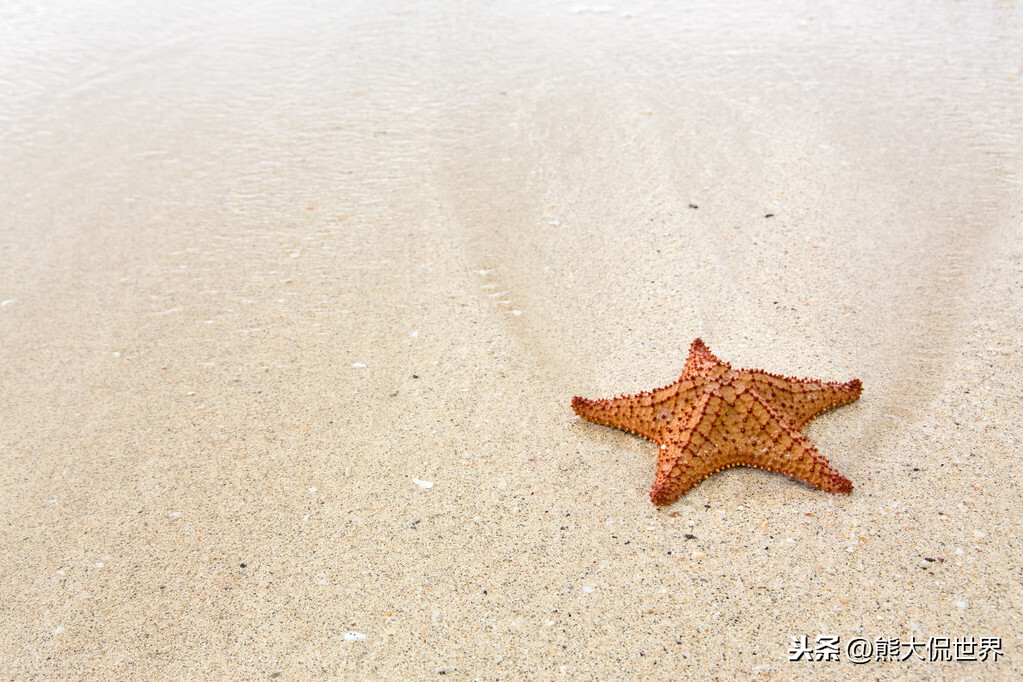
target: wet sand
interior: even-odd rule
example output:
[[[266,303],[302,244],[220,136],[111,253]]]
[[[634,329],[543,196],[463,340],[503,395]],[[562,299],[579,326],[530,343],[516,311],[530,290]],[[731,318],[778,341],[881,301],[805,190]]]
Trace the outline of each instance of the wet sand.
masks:
[[[0,9],[0,259],[0,662],[10,678],[689,679],[734,678],[1009,679],[1021,674],[1021,494],[1023,264],[1020,119],[1023,12],[1014,5],[797,9],[737,4],[710,9],[553,3],[493,11],[444,1],[427,10],[400,3],[347,3],[344,9],[271,1],[206,7],[186,2],[142,10],[109,2]],[[650,504],[656,445],[574,417],[570,399],[638,392],[674,381],[696,336],[732,365],[829,380],[862,379],[863,398],[812,420],[804,432],[856,490],[835,496],[779,475],[742,467],[715,474],[668,508]],[[851,660],[846,645],[855,637],[931,643],[1001,637],[998,661]],[[789,661],[789,650],[801,637],[840,636],[840,661]]]

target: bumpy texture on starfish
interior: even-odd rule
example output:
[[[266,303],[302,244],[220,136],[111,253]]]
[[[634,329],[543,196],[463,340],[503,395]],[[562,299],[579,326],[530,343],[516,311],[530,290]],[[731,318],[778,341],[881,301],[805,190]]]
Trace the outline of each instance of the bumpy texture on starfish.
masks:
[[[699,337],[691,345],[689,356],[679,381],[660,389],[619,398],[591,400],[575,397],[571,407],[584,419],[638,434],[660,445],[657,472],[650,499],[657,505],[670,504],[711,474],[735,465],[751,466],[784,473],[832,493],[850,493],[854,485],[834,469],[800,431],[805,424],[821,412],[859,399],[862,383],[857,379],[842,383],[784,377],[759,370],[735,370],[714,356]]]

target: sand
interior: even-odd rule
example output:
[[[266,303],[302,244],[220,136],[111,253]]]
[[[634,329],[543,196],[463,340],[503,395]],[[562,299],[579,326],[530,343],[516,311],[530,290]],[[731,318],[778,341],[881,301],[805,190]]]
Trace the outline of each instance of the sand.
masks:
[[[1023,673],[1021,494],[1023,264],[1020,119],[1023,12],[1017,4],[717,5],[535,3],[494,9],[459,4],[266,2],[218,3],[15,4],[0,10],[0,611],[0,673],[13,678],[680,679],[1010,679]],[[862,379],[863,398],[811,421],[805,433],[856,488],[849,496],[830,495],[780,475],[740,467],[713,476],[667,508],[649,503],[657,447],[637,437],[576,419],[570,400],[646,390],[675,380],[695,336],[733,365],[830,380]],[[788,660],[802,638],[821,655],[835,636],[839,661]],[[969,639],[988,638],[986,660],[919,660],[944,651],[967,659]],[[847,645],[860,637],[873,647],[866,663],[853,663]],[[878,660],[892,637],[907,660]]]

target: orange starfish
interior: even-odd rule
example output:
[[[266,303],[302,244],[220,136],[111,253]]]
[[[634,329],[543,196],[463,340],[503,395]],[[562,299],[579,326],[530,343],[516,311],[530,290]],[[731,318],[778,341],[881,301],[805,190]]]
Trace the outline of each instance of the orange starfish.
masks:
[[[571,406],[581,418],[638,434],[660,445],[655,482],[650,495],[654,505],[668,505],[710,475],[731,466],[750,466],[785,473],[831,493],[850,493],[854,485],[834,469],[800,431],[805,424],[821,412],[859,399],[862,383],[857,379],[842,383],[784,377],[759,370],[736,370],[714,356],[699,337],[693,343],[680,380],[661,389],[618,398],[591,400],[575,397]]]

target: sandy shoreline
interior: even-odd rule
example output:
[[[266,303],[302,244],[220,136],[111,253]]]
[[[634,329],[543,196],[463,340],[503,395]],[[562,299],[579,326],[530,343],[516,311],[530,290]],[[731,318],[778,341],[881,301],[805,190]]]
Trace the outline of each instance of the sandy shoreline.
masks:
[[[1021,242],[1018,38],[1023,16],[1017,8],[840,10],[815,16],[778,8],[670,12],[645,5],[607,8],[549,3],[513,12],[362,4],[304,11],[272,2],[201,15],[184,5],[130,13],[84,7],[34,15],[9,9],[0,80],[10,92],[1,127],[0,334],[0,660],[11,678],[199,678],[718,679],[722,678],[1009,679],[1020,673],[1020,430]],[[711,477],[668,508],[649,503],[657,447],[637,437],[576,419],[570,399],[644,391],[674,381],[696,336],[732,365],[829,380],[862,379],[863,398],[811,421],[805,434],[856,487],[850,496],[829,495],[782,476],[738,468]],[[846,644],[855,637],[925,643],[999,637],[998,661],[850,661]],[[840,636],[840,661],[789,661],[788,650],[799,637]]]

